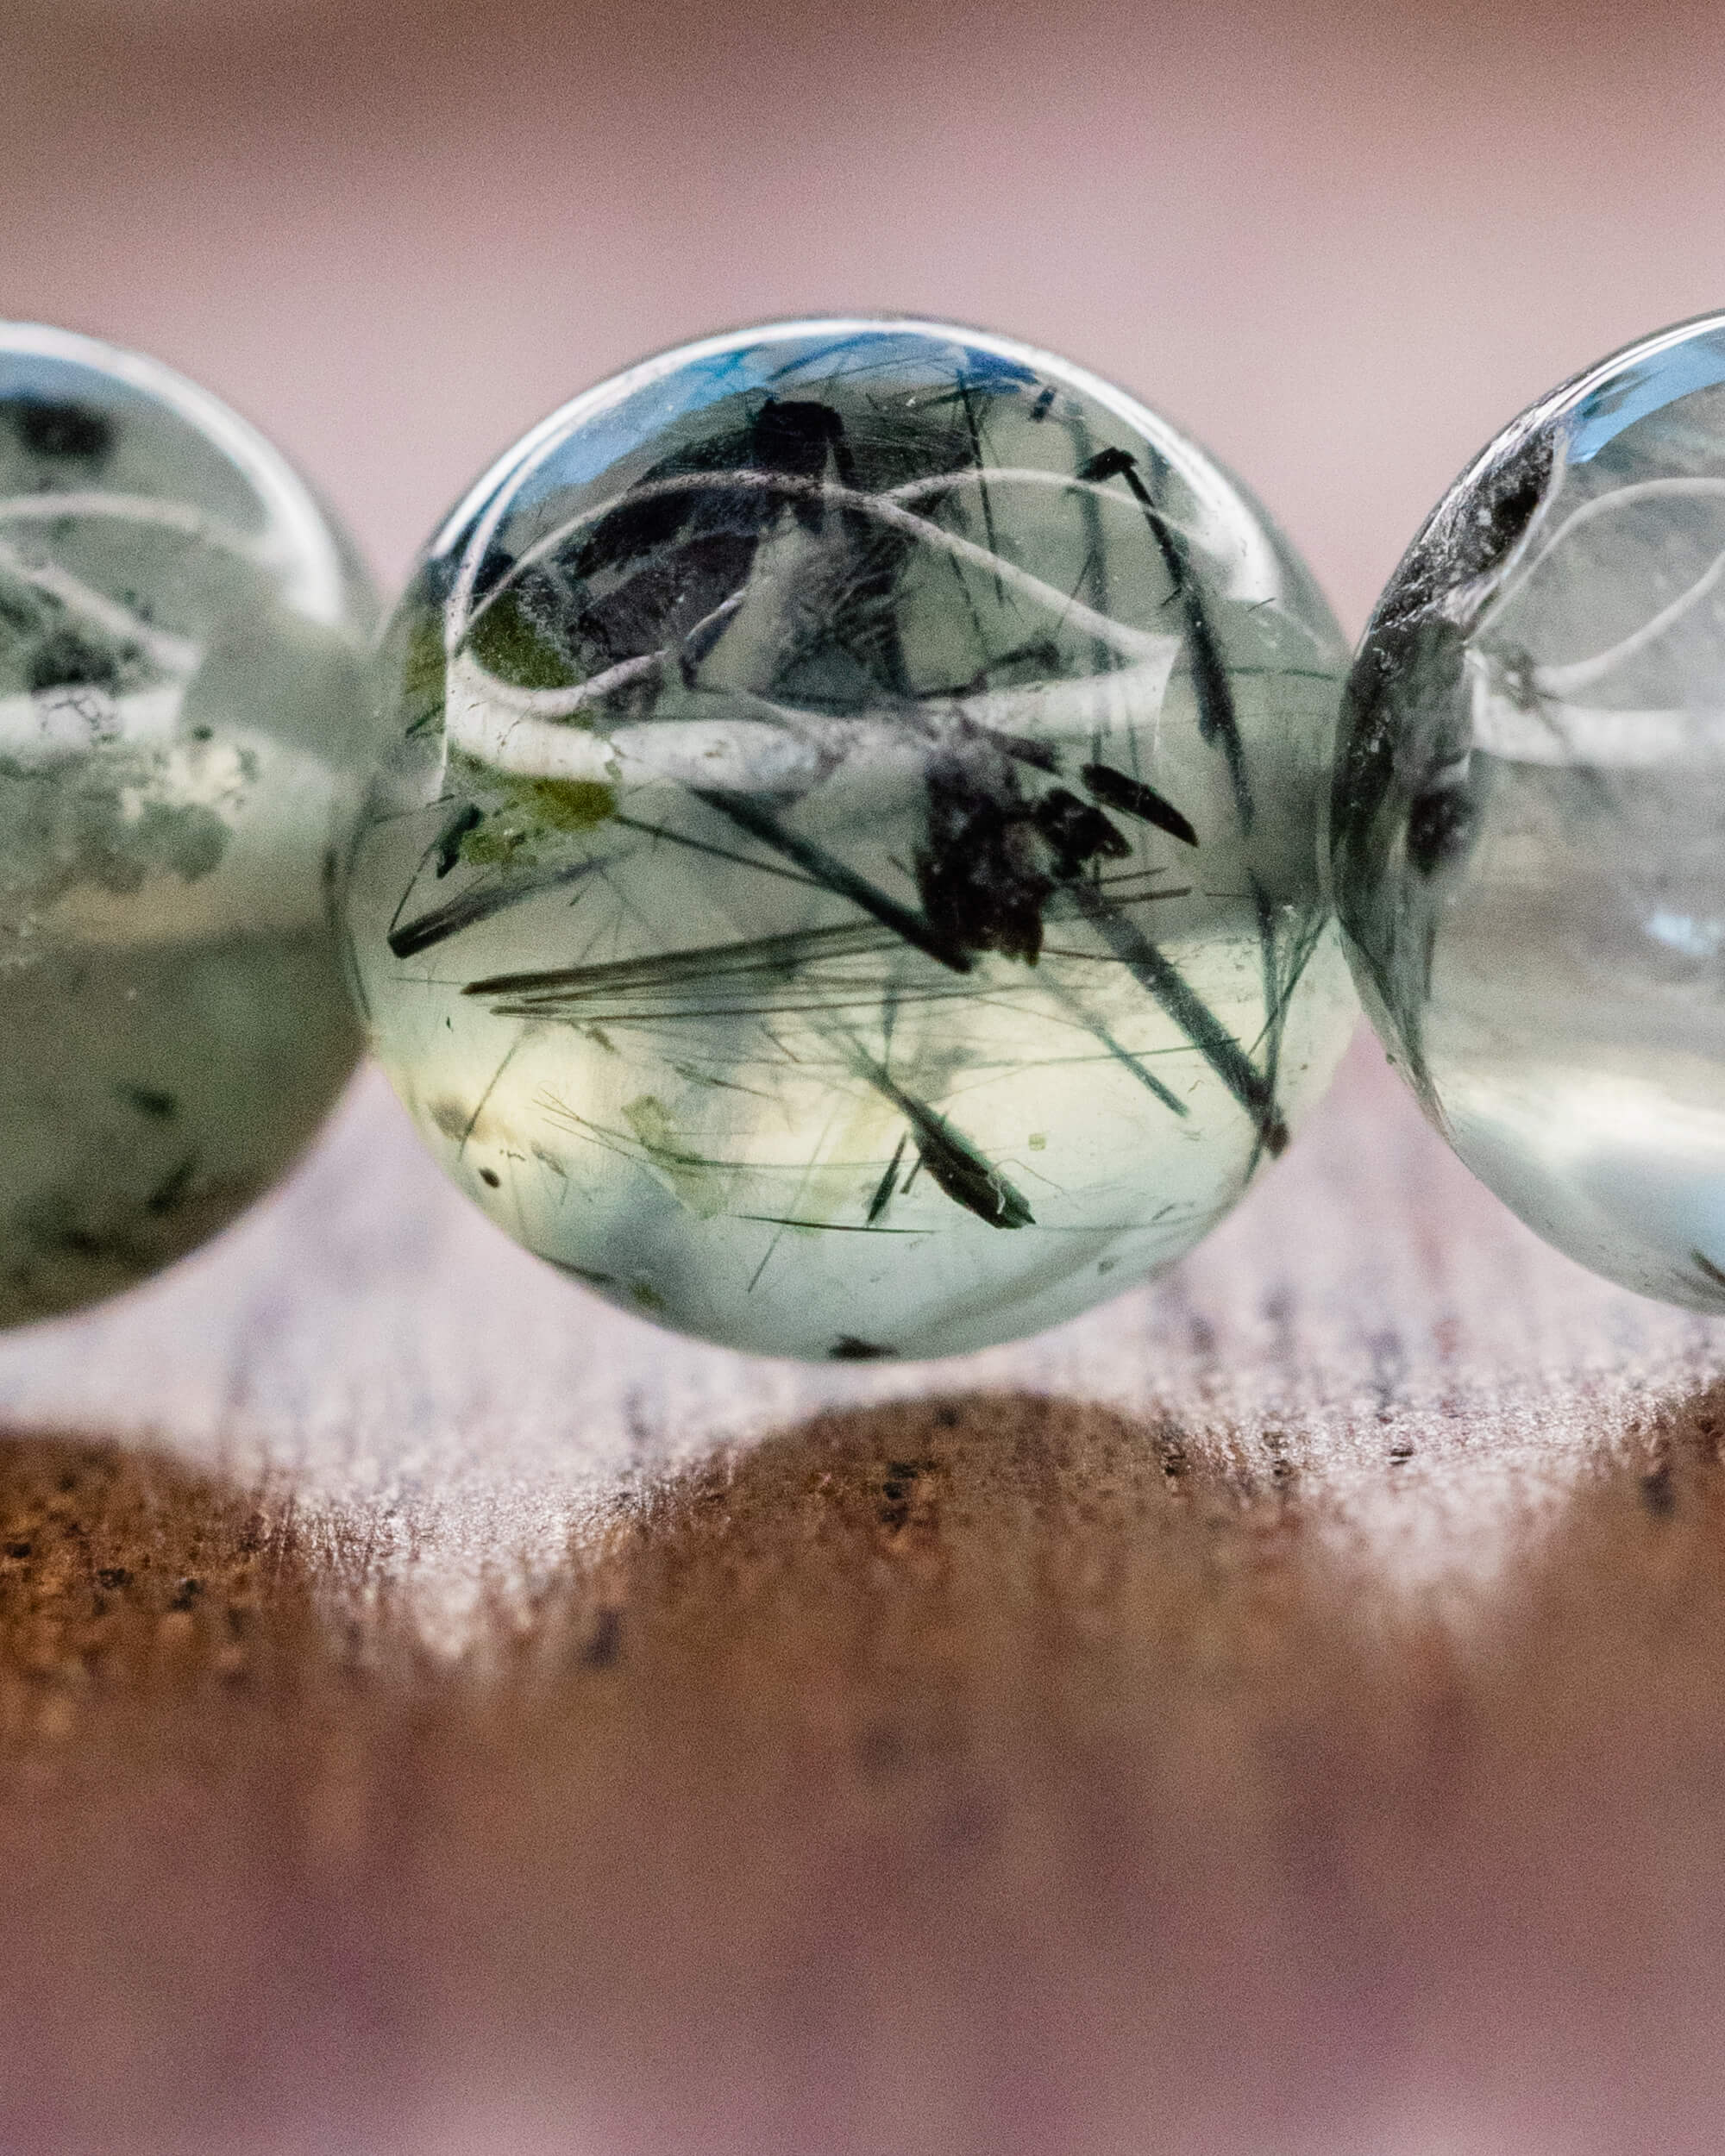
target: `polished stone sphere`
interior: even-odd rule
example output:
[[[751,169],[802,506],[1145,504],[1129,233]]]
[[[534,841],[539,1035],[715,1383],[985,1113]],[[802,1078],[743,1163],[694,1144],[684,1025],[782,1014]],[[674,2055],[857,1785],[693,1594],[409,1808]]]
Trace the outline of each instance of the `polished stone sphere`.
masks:
[[[1651,337],[1575,379],[1515,420],[1463,475],[1431,518],[1378,604],[1349,686],[1331,817],[1335,894],[1358,982],[1384,1042],[1461,1157],[1531,1226],[1575,1259],[1633,1289],[1701,1309],[1725,1310],[1725,317],[1713,317]]]
[[[0,324],[0,1325],[64,1311],[140,1280],[212,1234],[267,1187],[302,1147],[353,1068],[361,1044],[347,999],[330,904],[332,859],[346,843],[367,759],[364,660],[374,605],[363,573],[298,477],[268,444],[216,399],[158,364],[56,329]]]
[[[1061,1320],[1173,1262],[1226,1213],[1330,1075],[1356,1012],[1320,881],[1315,838],[1346,655],[1324,600],[1254,503],[1204,453],[1127,395],[1062,361],[987,335],[919,323],[835,319],[759,328],[675,350],[604,384],[548,419],[481,479],[433,539],[382,642],[387,744],[345,887],[354,972],[372,1041],[427,1143],[455,1181],[520,1242],[623,1307],[731,1346],[809,1357],[923,1357],[984,1346]]]

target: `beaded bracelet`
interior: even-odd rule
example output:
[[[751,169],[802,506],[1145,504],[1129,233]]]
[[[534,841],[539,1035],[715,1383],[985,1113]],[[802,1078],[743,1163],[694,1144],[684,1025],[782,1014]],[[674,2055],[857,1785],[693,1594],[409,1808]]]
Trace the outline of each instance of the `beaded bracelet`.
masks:
[[[1355,664],[1312,577],[1248,493],[1202,450],[1125,392],[1063,360],[982,332],[891,318],[785,323],[687,345],[619,375],[552,415],[483,476],[432,539],[381,634],[356,555],[278,453],[215,399],[157,364],[50,329],[0,332],[0,1323],[66,1310],[141,1278],[217,1230],[280,1174],[351,1072],[364,1033],[445,1171],[521,1243],[618,1304],[731,1347],[812,1358],[942,1356],[1037,1331],[1171,1264],[1227,1212],[1327,1084],[1363,1000],[1426,1107],[1474,1170],[1561,1248],[1643,1293],[1724,1307],[1716,798],[1722,728],[1710,691],[1725,646],[1725,318],[1648,339],[1539,404],[1495,442],[1440,505],[1383,595]]]

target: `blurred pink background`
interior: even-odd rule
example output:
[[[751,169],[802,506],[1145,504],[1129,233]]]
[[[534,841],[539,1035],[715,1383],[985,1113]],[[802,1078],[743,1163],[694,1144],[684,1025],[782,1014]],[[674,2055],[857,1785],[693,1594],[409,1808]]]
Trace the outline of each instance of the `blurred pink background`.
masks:
[[[1534,394],[1611,347],[1725,297],[1725,172],[1716,122],[1725,78],[1725,11],[1661,4],[1351,6],[1346,0],[921,5],[884,0],[848,9],[780,0],[480,7],[396,0],[17,0],[0,81],[0,312],[65,322],[158,352],[225,393],[297,454],[392,580],[460,488],[522,427],[593,379],[653,348],[746,318],[833,307],[921,310],[1000,328],[1109,372],[1180,420],[1245,475],[1309,556],[1352,631],[1438,492],[1484,439]]]

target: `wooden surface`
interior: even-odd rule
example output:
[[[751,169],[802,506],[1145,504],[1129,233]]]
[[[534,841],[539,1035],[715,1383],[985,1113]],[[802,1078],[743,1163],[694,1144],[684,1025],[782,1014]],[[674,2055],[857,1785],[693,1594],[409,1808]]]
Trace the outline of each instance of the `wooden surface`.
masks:
[[[1725,2089],[1725,1329],[1610,1291],[1542,1249],[1461,1173],[1363,1043],[1327,1105],[1251,1201],[1173,1276],[1038,1342],[942,1366],[794,1369],[678,1343],[607,1310],[513,1250],[439,1181],[377,1080],[365,1078],[298,1176],[233,1234],[133,1299],[0,1344],[0,2149],[61,2151],[950,2156],[1490,2156],[1716,2151]],[[1277,509],[1355,623],[1439,487],[1517,404],[1615,342],[1718,300],[1725,270],[1715,124],[1725,25],[1682,9],[1239,8],[706,12],[179,7],[76,3],[19,24],[1,81],[3,304],[144,344],[203,375],[294,448],[391,573],[484,457],[559,397],[655,342],[792,306],[904,304],[988,320],[1120,375],[1210,440]]]
[[[0,1863],[8,1916],[0,1976],[0,2139],[20,2148],[1018,2150],[1713,2147],[1724,2081],[1716,2039],[1725,1891],[1725,1499],[1718,1328],[1597,1288],[1507,1222],[1429,1138],[1363,1050],[1316,1127],[1178,1277],[1026,1347],[924,1369],[796,1372],[669,1342],[537,1269],[440,1185],[374,1082],[276,1206],[154,1289],[0,1351]]]

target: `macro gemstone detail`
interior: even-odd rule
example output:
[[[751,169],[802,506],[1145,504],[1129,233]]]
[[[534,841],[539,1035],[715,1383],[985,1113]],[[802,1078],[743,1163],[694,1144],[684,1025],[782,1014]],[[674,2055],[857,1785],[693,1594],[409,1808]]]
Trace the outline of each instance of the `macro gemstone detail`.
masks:
[[[309,1137],[354,1066],[361,1045],[343,981],[331,903],[333,849],[345,849],[365,768],[365,655],[375,606],[363,573],[295,474],[264,440],[213,398],[156,363],[54,329],[0,324],[0,1325],[47,1316],[134,1283],[207,1238],[270,1185]]]
[[[1489,447],[1440,505],[1379,601],[1348,687],[1332,810],[1332,857],[1338,911],[1364,1003],[1430,1116],[1468,1165],[1532,1227],[1575,1259],[1632,1289],[1700,1309],[1725,1310],[1725,320],[1717,316],[1652,336],[1582,374],[1529,410]]]
[[[1226,1212],[1328,1078],[1356,1015],[1314,847],[1346,653],[1324,600],[1258,507],[1206,454],[1124,393],[1059,360],[975,331],[860,319],[778,324],[683,348],[622,374],[553,415],[483,478],[433,541],[382,641],[382,699],[389,741],[345,884],[354,977],[375,1048],[427,1142],[456,1181],[517,1239],[623,1307],[710,1339],[761,1352],[855,1360],[957,1352],[1028,1332],[1081,1311],[1176,1259]]]

